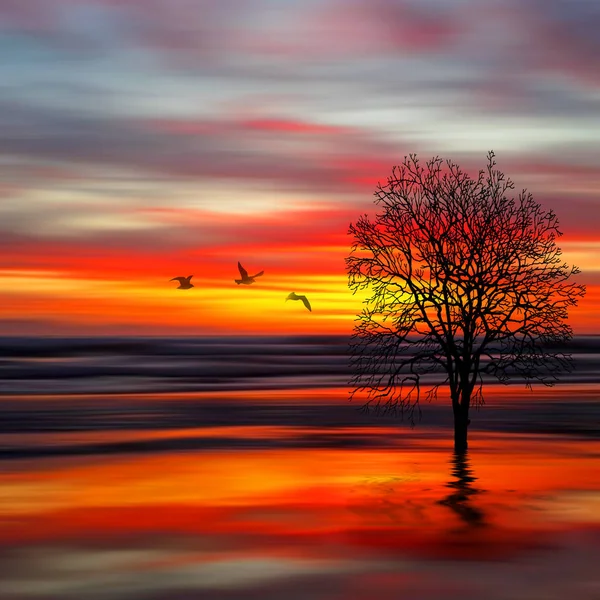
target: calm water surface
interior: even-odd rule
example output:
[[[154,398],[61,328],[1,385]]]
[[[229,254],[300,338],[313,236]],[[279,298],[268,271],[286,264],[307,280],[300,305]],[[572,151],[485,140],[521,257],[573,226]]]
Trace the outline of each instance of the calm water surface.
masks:
[[[445,404],[423,406],[423,421],[414,429],[393,421],[364,418],[351,407],[334,371],[327,386],[297,384],[309,359],[293,362],[294,389],[285,389],[284,380],[263,390],[250,372],[227,392],[178,393],[171,389],[182,376],[169,374],[170,389],[131,393],[107,393],[119,385],[98,372],[102,355],[87,378],[77,371],[77,393],[40,394],[40,378],[20,388],[20,369],[49,369],[45,362],[21,368],[10,362],[0,412],[0,598],[9,600],[118,599],[258,599],[313,600],[421,599],[600,600],[600,427],[597,384],[574,379],[570,385],[525,396],[522,389],[491,388],[485,408],[474,413],[469,455],[453,457],[450,411]],[[45,374],[52,380],[51,391],[62,386],[66,363]]]
[[[319,447],[282,447],[281,441],[301,434],[293,427],[235,427],[210,432],[187,430],[143,434],[143,440],[171,440],[175,449],[10,458],[2,460],[0,516],[0,597],[17,599],[60,598],[399,598],[600,598],[600,444],[594,440],[535,434],[476,433],[467,458],[453,457],[448,437],[440,439],[439,431],[422,427],[399,436],[397,428],[356,428],[338,431],[339,436],[389,439],[389,447]],[[201,439],[264,439],[264,448],[179,449],[176,441],[196,435]],[[105,434],[39,434],[30,442],[38,447],[96,445]],[[302,439],[322,436],[321,429],[302,428]],[[104,441],[138,436],[126,432],[109,433]]]

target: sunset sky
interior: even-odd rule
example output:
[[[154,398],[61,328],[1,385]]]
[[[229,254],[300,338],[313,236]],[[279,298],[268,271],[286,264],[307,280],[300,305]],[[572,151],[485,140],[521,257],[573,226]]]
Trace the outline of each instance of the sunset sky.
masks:
[[[349,252],[348,224],[366,211],[373,212],[373,189],[407,153],[451,158],[473,173],[484,166],[486,151],[495,150],[499,168],[560,217],[564,258],[584,270],[578,281],[589,285],[586,299],[570,315],[576,333],[600,333],[600,2],[583,0],[0,0],[0,153],[0,334],[349,333],[361,302],[348,291],[343,259]],[[235,286],[238,259],[251,274],[264,269],[265,275],[253,286]],[[309,314],[299,302],[283,302],[290,291],[307,294],[314,308]],[[194,274],[192,291],[177,290],[171,277]]]

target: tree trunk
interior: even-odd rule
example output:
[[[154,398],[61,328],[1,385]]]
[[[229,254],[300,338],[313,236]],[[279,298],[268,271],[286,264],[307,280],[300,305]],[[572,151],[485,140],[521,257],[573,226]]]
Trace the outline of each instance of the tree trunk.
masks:
[[[454,450],[458,453],[462,453],[466,451],[468,447],[467,436],[468,438],[468,428],[469,420],[466,414],[465,415],[461,409],[454,416]]]
[[[462,390],[460,394],[460,398],[453,402],[454,422],[454,450],[458,453],[462,453],[466,451],[468,447],[468,429],[470,422],[468,415],[469,414],[470,396],[468,390]]]

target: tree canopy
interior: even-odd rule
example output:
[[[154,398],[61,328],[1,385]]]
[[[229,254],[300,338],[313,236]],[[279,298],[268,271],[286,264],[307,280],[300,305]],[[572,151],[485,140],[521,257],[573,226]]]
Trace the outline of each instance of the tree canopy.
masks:
[[[487,166],[474,179],[454,163],[435,157],[423,165],[415,155],[406,156],[402,164],[395,167],[384,185],[379,184],[374,195],[378,211],[374,219],[365,214],[349,227],[355,242],[346,261],[350,289],[367,291],[364,309],[357,318],[351,348],[353,395],[366,392],[365,409],[406,413],[413,419],[424,389],[430,398],[441,385],[448,385],[455,414],[467,430],[469,405],[483,402],[483,381],[488,374],[505,383],[516,376],[527,383],[538,382],[551,385],[572,368],[571,357],[562,347],[572,336],[572,328],[567,324],[568,310],[585,294],[585,287],[570,281],[580,270],[565,263],[556,242],[561,234],[555,212],[543,209],[525,189],[515,197],[513,182],[497,169],[493,151],[488,154]]]

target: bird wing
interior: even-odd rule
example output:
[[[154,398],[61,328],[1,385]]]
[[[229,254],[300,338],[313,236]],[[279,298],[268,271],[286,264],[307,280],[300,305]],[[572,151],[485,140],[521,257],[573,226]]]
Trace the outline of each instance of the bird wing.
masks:
[[[253,276],[251,277],[255,278],[263,275],[264,274],[264,270],[260,272]]]
[[[242,267],[241,263],[238,260],[238,268],[240,273],[242,277],[242,279],[246,279],[248,278],[248,274],[246,270]]]
[[[193,276],[194,275],[191,275],[186,278],[188,282],[190,282]]]
[[[183,283],[187,280],[183,277],[175,277],[169,281],[177,281],[181,283]]]
[[[300,296],[300,298],[304,304],[307,309],[312,312],[311,306],[306,296]]]

